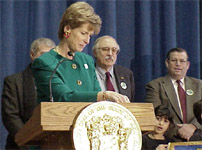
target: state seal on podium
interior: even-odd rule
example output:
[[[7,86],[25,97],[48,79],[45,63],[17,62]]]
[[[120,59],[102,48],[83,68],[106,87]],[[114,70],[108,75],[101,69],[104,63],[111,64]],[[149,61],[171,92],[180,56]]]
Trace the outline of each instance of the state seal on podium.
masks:
[[[138,123],[134,115],[127,109],[123,106],[117,103],[105,101],[103,102],[97,102],[90,105],[83,110],[79,115],[75,122],[73,132],[73,136],[74,146],[76,150],[141,150],[142,140],[142,136],[140,128]]]

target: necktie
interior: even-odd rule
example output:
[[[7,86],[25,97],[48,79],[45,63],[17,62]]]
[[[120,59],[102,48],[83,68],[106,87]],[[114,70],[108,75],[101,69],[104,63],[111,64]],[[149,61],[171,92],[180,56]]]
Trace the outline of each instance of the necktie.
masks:
[[[183,116],[183,122],[186,123],[187,122],[186,117],[186,93],[183,88],[182,88],[180,83],[182,82],[179,80],[175,81],[178,83],[178,92],[181,105],[182,112]]]
[[[115,91],[115,90],[111,82],[110,77],[111,76],[109,72],[106,72],[106,82],[107,90],[111,91]]]

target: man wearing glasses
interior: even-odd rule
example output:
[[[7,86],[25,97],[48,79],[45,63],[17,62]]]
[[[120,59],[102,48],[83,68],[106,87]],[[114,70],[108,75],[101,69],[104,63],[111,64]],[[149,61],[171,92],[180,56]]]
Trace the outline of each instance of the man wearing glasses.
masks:
[[[113,37],[109,36],[102,36],[97,39],[94,44],[93,49],[93,54],[95,58],[96,62],[96,70],[97,78],[100,84],[100,86],[103,92],[104,91],[109,90],[117,92],[124,95],[128,96],[129,100],[132,102],[134,101],[134,97],[135,85],[134,80],[133,73],[131,70],[121,66],[115,64],[117,59],[117,57],[120,51],[120,48],[117,42]]]
[[[188,70],[191,63],[188,60],[188,55],[185,49],[179,48],[173,48],[167,53],[167,57],[165,61],[166,66],[168,71],[167,75],[151,81],[146,85],[146,97],[145,101],[154,103],[154,107],[161,105],[168,107],[173,117],[174,122],[176,125],[169,134],[172,137],[176,138],[177,141],[188,141],[193,134],[197,128],[202,128],[202,126],[198,123],[196,118],[194,117],[193,110],[193,104],[198,101],[202,98],[202,81],[198,79],[191,77],[186,76]]]

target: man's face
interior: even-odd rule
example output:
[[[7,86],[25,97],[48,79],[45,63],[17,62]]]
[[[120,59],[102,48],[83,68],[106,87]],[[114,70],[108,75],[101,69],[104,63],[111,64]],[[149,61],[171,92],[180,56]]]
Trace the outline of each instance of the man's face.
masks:
[[[40,44],[39,49],[35,54],[32,52],[31,52],[30,56],[31,54],[31,59],[32,61],[40,56],[44,53],[48,52],[49,51],[53,48],[55,47],[50,47],[45,45],[41,45]]]
[[[187,70],[189,69],[190,63],[187,59],[187,55],[186,52],[174,52],[170,53],[170,59],[165,62],[169,73],[172,77],[173,78],[177,80],[179,80],[186,76]]]
[[[108,37],[103,39],[102,38],[99,42],[99,48],[94,51],[94,55],[96,59],[96,64],[100,67],[108,71],[115,63],[117,59],[118,50],[118,46],[116,42],[113,38]]]

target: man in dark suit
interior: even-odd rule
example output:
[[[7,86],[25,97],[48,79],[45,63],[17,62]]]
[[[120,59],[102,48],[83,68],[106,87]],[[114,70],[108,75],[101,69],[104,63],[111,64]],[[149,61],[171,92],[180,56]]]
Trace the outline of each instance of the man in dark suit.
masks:
[[[174,122],[177,126],[170,132],[170,136],[175,137],[180,141],[189,140],[197,128],[201,128],[201,125],[197,121],[193,113],[193,104],[201,99],[202,99],[202,80],[191,77],[186,76],[187,70],[189,69],[190,63],[188,60],[188,55],[185,49],[179,48],[173,48],[168,52],[167,57],[165,61],[166,66],[168,70],[168,74],[166,76],[150,81],[146,86],[146,102],[152,102],[154,105],[154,107],[161,105],[168,107],[173,117]],[[184,92],[184,98],[181,96]]]
[[[20,149],[14,141],[15,137],[15,135],[19,130],[28,120],[32,115],[33,110],[37,104],[36,99],[36,92],[31,67],[31,63],[30,63],[23,72],[22,72],[5,77],[2,95],[2,117],[3,123],[6,128],[7,129],[9,134],[8,134],[6,146],[6,150],[9,150]],[[55,43],[50,39],[46,38],[40,38],[33,41],[30,51],[30,56],[32,63],[35,58],[36,58],[43,54],[43,53],[48,52],[51,48],[55,47]]]
[[[109,36],[102,36],[97,39],[94,44],[93,49],[93,54],[96,60],[96,70],[97,78],[100,84],[102,91],[111,90],[115,91],[121,94],[125,95],[129,98],[131,102],[134,101],[134,97],[135,85],[134,80],[133,73],[131,70],[121,66],[117,65],[115,65],[117,58],[117,56],[120,51],[120,50],[119,46],[117,42],[113,37]],[[109,89],[106,83],[107,77],[106,73],[109,72],[109,77],[113,87],[112,89]]]

